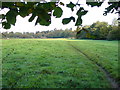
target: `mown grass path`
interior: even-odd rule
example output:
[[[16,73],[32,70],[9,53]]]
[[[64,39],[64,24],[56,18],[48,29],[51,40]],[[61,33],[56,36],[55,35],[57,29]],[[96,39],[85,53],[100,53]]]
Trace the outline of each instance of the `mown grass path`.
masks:
[[[106,77],[105,73],[103,72],[92,62],[82,53],[80,53],[68,44],[68,41],[77,48],[83,51],[84,52],[87,41],[86,43],[81,41],[82,40],[75,41],[77,40],[59,39],[11,39],[9,40],[3,40],[2,57],[3,55],[3,88],[54,88],[112,88],[112,87]],[[117,68],[116,58],[114,55],[118,54],[117,53],[116,50],[114,50],[110,49],[114,53],[110,54],[113,55],[113,61],[111,59],[111,62],[115,65],[114,69],[111,70],[112,74],[110,75],[116,76],[114,77],[118,78],[116,74],[117,74],[116,68]],[[113,68],[113,67],[110,63],[110,62],[105,61],[104,58],[100,58],[100,60],[102,59],[105,64],[107,62],[107,63],[104,68],[105,68],[109,71],[111,71],[106,68],[108,64],[109,68]],[[97,46],[101,47],[102,41],[101,44],[94,47],[91,47],[91,50],[94,50],[94,48],[98,49]],[[111,47],[117,49],[111,45],[117,46],[116,45],[116,41],[114,44],[114,42],[110,44]],[[97,44],[98,42],[97,41],[92,44]],[[95,55],[90,58],[95,58],[96,56]],[[88,52],[87,55],[89,56]],[[90,43],[89,40],[88,43]],[[101,57],[100,54],[99,57]],[[101,64],[102,65],[104,66],[105,65]],[[109,52],[109,48],[108,51]]]

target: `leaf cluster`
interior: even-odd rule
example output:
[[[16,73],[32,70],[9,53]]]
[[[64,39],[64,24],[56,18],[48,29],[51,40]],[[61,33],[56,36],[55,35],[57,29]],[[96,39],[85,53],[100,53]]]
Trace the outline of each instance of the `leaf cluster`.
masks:
[[[12,28],[11,27],[11,25],[15,25],[17,16],[19,15],[24,18],[25,17],[30,15],[30,17],[28,21],[31,22],[34,20],[36,20],[35,25],[40,24],[40,25],[49,26],[51,23],[51,16],[54,16],[55,18],[59,18],[61,17],[63,13],[63,9],[60,6],[60,5],[65,6],[65,5],[63,2],[59,2],[55,1],[57,2],[47,2],[43,3],[37,2],[25,2],[27,3],[23,2],[3,2],[2,5],[2,9],[7,8],[10,10],[5,14],[2,14],[2,24],[3,28],[8,29]],[[82,4],[78,4],[78,2],[75,4],[71,2],[68,4],[66,4],[66,6],[67,7],[71,9],[71,11],[74,11],[74,8],[77,6],[79,6],[79,10],[76,13],[76,15],[79,17],[75,18],[74,16],[67,17],[62,19],[62,23],[65,24],[67,24],[71,22],[72,20],[75,24],[75,26],[80,26],[82,23],[82,16],[86,15],[88,11],[84,9],[81,5]],[[116,10],[117,11],[120,4],[118,3],[120,2],[108,2],[109,6],[107,7],[105,13],[104,11],[104,15],[108,15],[106,14],[110,12],[112,13]],[[99,7],[101,6],[103,2],[98,2],[99,1],[95,2],[86,2],[86,4],[91,6],[92,7],[96,6]],[[120,13],[120,11],[119,11],[115,13]]]
[[[3,23],[1,24],[3,24],[3,28],[8,29],[12,26],[10,25],[15,25],[16,21],[16,17],[19,15],[24,18],[25,17],[31,15],[31,16],[28,21],[31,22],[37,17],[35,24],[36,26],[39,23],[41,25],[49,26],[51,24],[51,20],[52,12],[53,10],[53,16],[55,16],[57,18],[61,17],[63,12],[61,8],[57,5],[57,2],[40,3],[38,2],[26,2],[28,3],[22,2],[3,2],[2,7],[2,9],[7,8],[10,10],[4,15],[4,18],[2,18]]]

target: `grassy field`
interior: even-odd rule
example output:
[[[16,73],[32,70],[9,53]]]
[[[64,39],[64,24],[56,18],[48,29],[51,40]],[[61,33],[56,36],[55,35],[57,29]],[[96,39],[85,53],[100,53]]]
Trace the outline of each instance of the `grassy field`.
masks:
[[[11,39],[7,40],[4,39],[2,42],[3,45],[2,50],[3,65],[2,66],[3,73],[2,74],[3,84],[3,88],[110,88],[112,87],[106,77],[104,72],[101,71],[95,63],[100,64],[106,70],[110,73],[111,76],[117,80],[119,79],[118,74],[118,42],[116,41],[88,40],[80,40],[60,39]],[[74,49],[75,46],[78,50]],[[85,56],[87,55],[88,57]],[[88,59],[90,58],[91,60]]]

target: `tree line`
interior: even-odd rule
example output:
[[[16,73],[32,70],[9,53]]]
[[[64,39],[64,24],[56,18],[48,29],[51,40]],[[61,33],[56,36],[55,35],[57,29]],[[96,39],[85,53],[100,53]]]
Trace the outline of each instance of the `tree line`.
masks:
[[[119,27],[117,21],[113,21],[112,25],[110,25],[106,22],[100,22],[98,21],[96,22],[91,25],[87,25],[81,28],[78,28],[81,30],[77,30],[80,32],[76,34],[76,38],[79,39],[88,39],[103,40],[120,40],[120,25]]]
[[[76,30],[72,30],[72,28],[63,30],[62,29],[58,30],[56,29],[49,31],[50,30],[44,31],[36,31],[35,33],[27,32],[22,32],[24,33],[18,32],[8,32],[10,33],[6,32],[3,32],[2,34],[2,38],[69,38],[84,39],[102,40],[120,40],[120,27],[118,26],[118,22],[115,20],[114,19],[112,25],[110,25],[106,22],[102,22],[98,21],[90,25],[86,25],[82,27],[77,27],[77,29]]]
[[[71,30],[73,29],[64,29],[66,30],[59,29],[61,30],[53,29],[55,30],[47,31],[49,30],[45,31],[40,31],[42,32],[38,31],[34,32],[36,33],[28,32],[22,32],[24,33],[18,32],[8,32],[10,33],[6,32],[3,32],[2,34],[2,38],[70,38],[75,37],[76,33],[73,31]]]

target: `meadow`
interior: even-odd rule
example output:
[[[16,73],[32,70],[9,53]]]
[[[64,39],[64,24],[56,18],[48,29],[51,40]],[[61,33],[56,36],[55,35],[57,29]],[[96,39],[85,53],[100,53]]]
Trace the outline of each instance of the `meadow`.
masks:
[[[118,41],[93,40],[82,40],[62,39],[3,39],[2,42],[2,87],[5,88],[111,88],[116,85],[111,81],[114,80],[118,82],[119,84],[118,67]]]

